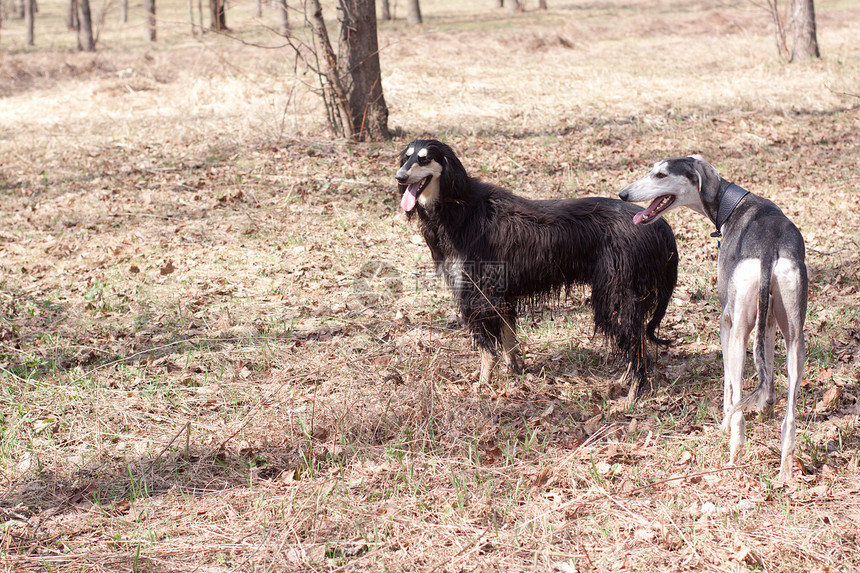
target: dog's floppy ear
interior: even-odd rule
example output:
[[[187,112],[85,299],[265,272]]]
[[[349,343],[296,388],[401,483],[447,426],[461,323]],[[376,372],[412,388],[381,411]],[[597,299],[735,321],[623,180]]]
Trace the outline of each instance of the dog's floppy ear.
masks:
[[[697,179],[698,188],[698,192],[701,197],[702,187],[704,174],[702,170],[701,156],[697,155],[690,156],[695,160],[692,163],[692,167]]]
[[[449,194],[453,198],[458,198],[466,193],[468,182],[468,176],[462,164],[451,148],[443,144],[440,144],[440,151],[442,158],[441,188],[443,193]]]
[[[699,195],[701,196],[704,181],[709,175],[706,170],[710,165],[701,154],[694,154],[687,157],[691,158],[692,169],[696,175]]]

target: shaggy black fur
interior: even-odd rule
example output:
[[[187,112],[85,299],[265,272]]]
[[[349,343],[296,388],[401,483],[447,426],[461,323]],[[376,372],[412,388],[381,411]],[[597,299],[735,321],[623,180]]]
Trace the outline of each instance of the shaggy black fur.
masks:
[[[430,188],[425,178],[415,200],[403,206],[410,218],[417,213],[422,232],[436,265],[454,292],[458,309],[480,348],[495,354],[505,320],[515,329],[518,306],[524,302],[542,301],[561,294],[573,285],[590,285],[595,327],[615,343],[631,366],[634,398],[640,383],[646,380],[650,367],[644,336],[657,343],[668,343],[654,334],[664,315],[677,280],[678,253],[672,229],[662,220],[648,226],[630,224],[632,217],[640,208],[617,200],[605,198],[529,200],[470,176],[449,146],[434,140],[415,140],[401,153],[398,180],[401,194],[407,193],[409,162],[432,167],[434,162],[441,166],[438,194],[421,202],[421,193]]]

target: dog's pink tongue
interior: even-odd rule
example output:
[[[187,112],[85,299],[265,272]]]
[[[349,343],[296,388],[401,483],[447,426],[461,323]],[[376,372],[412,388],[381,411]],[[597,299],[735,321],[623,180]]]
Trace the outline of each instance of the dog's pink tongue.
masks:
[[[633,221],[634,225],[641,223],[644,220],[654,215],[658,211],[658,207],[662,201],[663,197],[658,197],[645,209],[639,212],[634,216]]]
[[[406,190],[404,193],[400,204],[403,211],[408,212],[412,210],[415,207],[417,194],[419,186],[418,182],[408,185]]]

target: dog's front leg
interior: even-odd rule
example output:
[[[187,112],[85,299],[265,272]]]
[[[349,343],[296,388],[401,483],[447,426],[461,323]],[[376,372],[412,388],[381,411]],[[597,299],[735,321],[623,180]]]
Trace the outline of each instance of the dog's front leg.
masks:
[[[732,385],[726,360],[728,354],[729,342],[729,336],[731,332],[732,323],[730,314],[723,309],[720,318],[720,338],[723,357],[724,373],[724,399],[723,412],[724,418],[721,425],[721,429],[724,433],[728,431],[728,421],[726,417],[733,405],[732,396]]]
[[[515,331],[515,317],[507,317],[502,324],[501,337],[503,356],[506,365],[511,372],[515,374],[520,374],[523,370],[523,364],[519,357],[520,353],[520,345],[517,339]]]
[[[481,361],[479,380],[481,384],[489,384],[492,376],[492,373],[499,359],[494,351],[488,348],[480,347]]]

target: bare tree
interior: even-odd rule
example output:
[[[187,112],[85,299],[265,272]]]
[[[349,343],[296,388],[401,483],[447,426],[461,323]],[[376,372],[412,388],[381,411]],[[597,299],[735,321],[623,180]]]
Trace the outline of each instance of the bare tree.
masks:
[[[337,57],[330,42],[321,7],[319,0],[306,0],[306,13],[319,45],[318,49],[321,53],[321,60],[320,67],[317,71],[323,84],[322,94],[326,104],[329,126],[337,133],[341,134],[350,139],[353,137],[352,123],[350,115],[349,104],[345,89],[338,72]],[[314,50],[314,56],[319,60],[320,54]]]
[[[156,0],[144,0],[144,6],[146,14],[146,38],[152,42],[156,41],[157,32],[156,11]]]
[[[227,31],[225,8],[225,0],[210,0],[211,24],[211,30],[218,32]]]
[[[68,30],[75,30],[75,31],[79,29],[78,8],[78,0],[69,0],[69,9],[66,21]]]
[[[128,0],[120,0],[120,22],[124,24],[128,22]]]
[[[340,28],[338,40],[339,54],[336,55],[329,38],[319,0],[306,0],[305,14],[313,30],[316,45],[311,51],[317,63],[311,65],[319,75],[330,127],[336,133],[353,140],[386,139],[390,136],[387,125],[388,109],[383,96],[378,53],[375,0],[340,0],[338,5]],[[298,54],[302,54],[302,50],[291,43]]]
[[[286,0],[276,0],[275,4],[279,17],[279,31],[281,36],[288,37],[290,34],[290,26],[288,5]]]
[[[35,0],[23,0],[24,8],[24,15],[26,35],[25,40],[27,46],[34,46],[34,16]]]
[[[407,23],[410,25],[419,25],[423,23],[420,9],[419,0],[407,0]]]
[[[385,21],[392,20],[392,14],[390,8],[390,0],[381,0],[381,8],[380,19]]]
[[[817,39],[814,6],[814,0],[792,0],[792,25],[793,39],[792,52],[790,61],[795,61],[808,59],[813,57],[820,58],[820,54]]]
[[[790,0],[790,16],[787,12],[785,5],[780,5],[778,0],[767,0],[767,8],[774,23],[774,31],[778,54],[783,60],[792,62],[813,57],[820,57],[817,40],[813,0]],[[791,48],[788,41],[789,30],[791,34]]]
[[[95,41],[93,33],[92,19],[89,0],[76,0],[78,9],[77,11],[78,21],[78,31],[77,35],[78,41],[78,46],[80,50],[91,52],[95,50]]]
[[[345,85],[353,124],[353,137],[358,140],[372,139],[377,140],[388,139],[390,135],[388,128],[388,110],[382,91],[376,18],[375,0],[340,0],[340,9],[341,23],[339,41],[340,55],[338,59],[339,76],[346,79]]]

